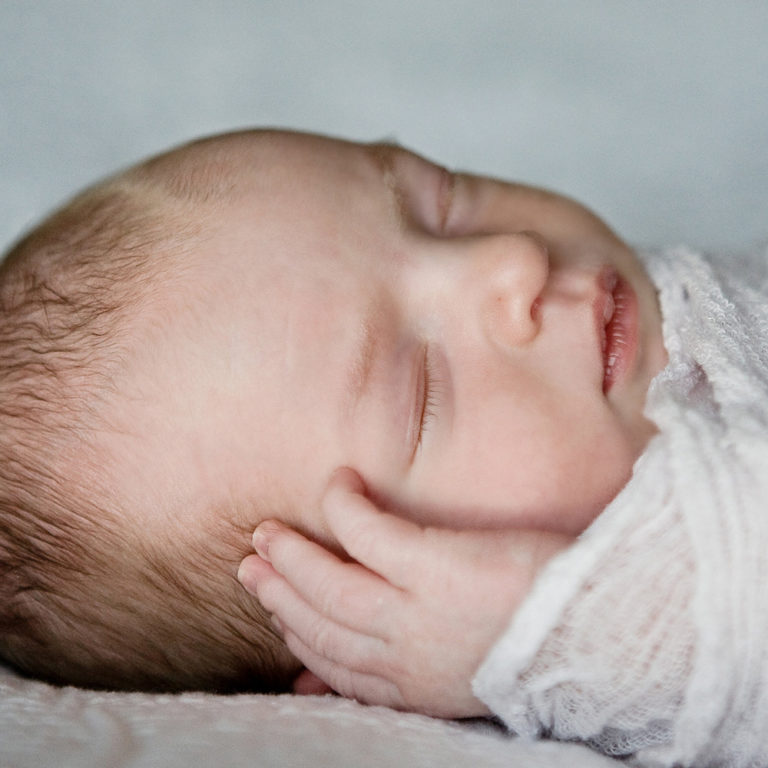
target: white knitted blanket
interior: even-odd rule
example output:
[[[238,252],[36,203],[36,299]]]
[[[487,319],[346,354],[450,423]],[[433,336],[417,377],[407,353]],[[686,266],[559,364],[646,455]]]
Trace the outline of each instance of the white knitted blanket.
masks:
[[[582,740],[612,756],[632,754],[637,765],[768,766],[768,254],[765,250],[726,260],[709,258],[682,248],[645,256],[648,268],[660,292],[669,365],[652,383],[646,411],[661,429],[637,464],[631,482],[571,549],[553,561],[477,673],[474,692],[519,734]]]
[[[182,768],[214,766],[218,768],[482,768],[563,768],[621,768],[621,764],[577,745],[510,738],[503,730],[481,722],[457,723],[362,704],[337,697],[250,695],[225,696],[195,692],[176,695],[102,692],[56,687],[21,678],[0,665],[0,767],[5,768]]]

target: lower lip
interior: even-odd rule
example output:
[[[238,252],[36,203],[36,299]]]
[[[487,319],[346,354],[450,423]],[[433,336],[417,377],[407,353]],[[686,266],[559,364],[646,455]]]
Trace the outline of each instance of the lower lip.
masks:
[[[607,394],[615,384],[625,377],[636,355],[638,343],[638,304],[636,294],[628,282],[620,276],[616,276],[610,292],[614,302],[614,311],[608,323],[604,326],[603,361],[603,393]]]

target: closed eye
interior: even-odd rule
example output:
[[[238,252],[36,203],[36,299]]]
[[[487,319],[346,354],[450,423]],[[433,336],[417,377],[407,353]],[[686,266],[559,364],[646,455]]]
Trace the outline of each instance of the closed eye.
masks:
[[[422,398],[417,441],[416,446],[417,451],[421,448],[424,435],[429,428],[436,415],[440,382],[436,374],[436,370],[430,352],[430,348],[427,344],[424,351],[424,360],[422,366],[423,381],[421,386]]]

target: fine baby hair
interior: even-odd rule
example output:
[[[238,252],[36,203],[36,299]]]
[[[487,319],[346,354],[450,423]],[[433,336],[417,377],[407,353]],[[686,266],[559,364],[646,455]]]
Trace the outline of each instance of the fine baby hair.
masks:
[[[153,532],[141,522],[146,513],[182,520],[185,513],[166,497],[145,493],[140,502],[121,493],[115,478],[123,472],[127,456],[114,453],[115,435],[130,433],[132,407],[151,394],[129,384],[137,368],[151,368],[153,335],[170,322],[166,294],[179,272],[181,256],[197,238],[190,210],[195,191],[194,178],[169,161],[143,165],[83,192],[14,245],[0,268],[0,655],[20,671],[55,682],[97,687],[161,690],[201,689],[271,689],[284,687],[296,668],[255,601],[243,598],[233,575],[249,535],[237,529],[222,507],[210,532],[174,525],[174,536]]]

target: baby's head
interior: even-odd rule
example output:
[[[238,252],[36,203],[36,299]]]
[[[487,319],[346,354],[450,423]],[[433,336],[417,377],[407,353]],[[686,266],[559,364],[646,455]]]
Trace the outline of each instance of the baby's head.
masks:
[[[317,504],[330,473],[341,464],[355,467],[378,503],[422,523],[458,527],[532,527],[580,532],[623,486],[654,428],[642,415],[647,386],[664,361],[655,293],[631,251],[600,221],[578,204],[550,193],[463,174],[455,175],[397,147],[349,143],[281,132],[247,132],[204,140],[151,160],[77,198],[16,246],[0,271],[0,551],[0,652],[19,668],[56,681],[124,688],[281,688],[298,670],[261,611],[236,583],[237,564],[249,550],[250,532],[264,517],[277,517],[326,542]]]
[[[169,689],[184,688],[281,687],[296,667],[257,606],[243,597],[231,576],[249,534],[236,528],[235,500],[226,489],[203,500],[173,463],[187,435],[174,410],[159,414],[165,397],[173,397],[180,383],[155,376],[165,341],[175,344],[174,321],[188,297],[171,286],[184,278],[183,254],[200,243],[193,191],[172,187],[179,179],[146,169],[111,180],[83,194],[18,244],[0,268],[0,419],[0,564],[0,648],[3,657],[21,669],[54,681],[120,688]],[[211,517],[199,515],[204,504]]]

